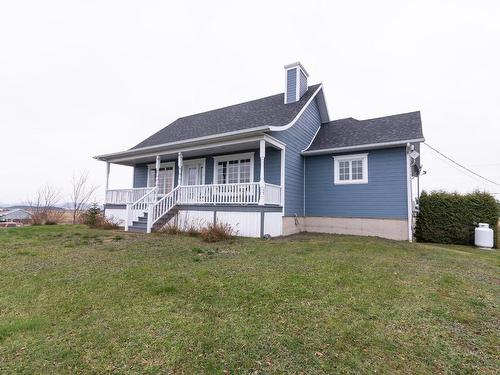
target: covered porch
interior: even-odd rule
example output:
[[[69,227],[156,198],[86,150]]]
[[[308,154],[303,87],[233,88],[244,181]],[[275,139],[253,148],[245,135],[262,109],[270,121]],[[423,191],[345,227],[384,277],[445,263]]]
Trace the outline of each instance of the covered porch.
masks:
[[[147,221],[147,232],[161,218],[177,206],[264,206],[278,208],[283,206],[284,194],[283,184],[284,176],[285,145],[266,134],[261,135],[215,142],[208,141],[187,147],[158,149],[106,160],[105,192],[105,210],[112,210],[116,214],[120,210],[124,210],[123,215],[114,215],[122,217],[126,229],[143,215]],[[127,165],[133,167],[133,184],[132,188],[116,189],[108,189],[111,169],[111,164]]]

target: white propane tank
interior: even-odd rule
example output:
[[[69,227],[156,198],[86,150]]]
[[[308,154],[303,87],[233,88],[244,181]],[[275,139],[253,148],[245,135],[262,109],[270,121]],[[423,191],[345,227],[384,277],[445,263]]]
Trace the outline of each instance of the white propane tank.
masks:
[[[476,226],[475,231],[475,246],[485,248],[493,248],[494,242],[494,234],[493,230],[489,228],[489,224],[485,223],[479,223],[477,228]]]

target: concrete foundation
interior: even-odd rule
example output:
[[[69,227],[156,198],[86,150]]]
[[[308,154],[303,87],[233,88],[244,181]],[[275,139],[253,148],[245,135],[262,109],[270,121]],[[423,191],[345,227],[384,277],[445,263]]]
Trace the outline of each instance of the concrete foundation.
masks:
[[[396,240],[408,240],[408,227],[407,220],[401,219],[384,219],[362,218],[348,218],[326,217],[283,217],[283,235],[288,235],[301,232],[310,232],[353,235],[368,236],[374,236]]]
[[[305,227],[304,223],[305,219],[304,217],[283,217],[282,235],[287,236],[285,235],[290,235],[298,233],[305,231]]]

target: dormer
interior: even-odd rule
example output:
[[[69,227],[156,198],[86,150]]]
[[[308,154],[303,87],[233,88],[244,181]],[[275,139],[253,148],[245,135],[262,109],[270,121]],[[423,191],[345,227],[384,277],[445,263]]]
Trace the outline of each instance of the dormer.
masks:
[[[284,103],[287,104],[292,103],[298,101],[307,90],[308,89],[307,80],[309,75],[305,69],[300,62],[294,62],[296,63],[289,64],[284,67],[285,71],[285,80]]]

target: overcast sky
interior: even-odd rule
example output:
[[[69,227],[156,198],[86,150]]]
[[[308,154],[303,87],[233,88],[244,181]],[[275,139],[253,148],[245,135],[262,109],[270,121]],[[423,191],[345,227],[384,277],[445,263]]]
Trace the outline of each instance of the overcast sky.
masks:
[[[105,176],[104,163],[91,158],[95,155],[128,149],[178,117],[283,92],[285,64],[300,60],[310,74],[309,83],[323,82],[331,117],[335,119],[347,117],[362,119],[421,110],[424,134],[429,144],[490,179],[500,182],[500,7],[496,1],[289,1],[198,1],[2,1],[0,10],[0,203],[24,202],[44,183],[59,188],[66,201],[72,174],[88,170],[92,183],[101,186],[97,199],[102,200]],[[421,180],[423,188],[467,191],[478,188],[500,194],[500,187],[467,176],[422,147],[422,162],[427,173]],[[132,183],[131,168],[111,165],[110,188],[130,188]]]

